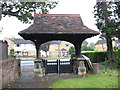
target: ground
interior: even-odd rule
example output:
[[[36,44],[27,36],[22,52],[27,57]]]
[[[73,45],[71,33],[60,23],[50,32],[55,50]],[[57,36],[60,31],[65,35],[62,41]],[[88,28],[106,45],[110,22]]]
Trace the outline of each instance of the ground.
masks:
[[[22,72],[22,76],[12,84],[14,86],[11,88],[51,88],[51,87],[57,80],[65,78],[63,79],[77,78],[79,78],[82,77],[74,74],[59,74],[61,75],[56,74],[50,75],[46,75],[43,77],[42,78],[38,77],[34,77],[33,70],[34,66],[33,68],[33,65],[28,65],[30,66],[22,66],[21,68]]]

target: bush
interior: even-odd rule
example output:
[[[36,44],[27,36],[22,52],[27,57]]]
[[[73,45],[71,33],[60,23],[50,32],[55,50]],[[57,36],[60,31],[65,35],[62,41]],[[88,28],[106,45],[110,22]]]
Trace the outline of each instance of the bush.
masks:
[[[17,58],[16,57],[14,54],[14,49],[10,49],[10,53],[9,57]]]
[[[105,58],[107,58],[107,51],[98,51],[94,52],[83,52],[82,55],[84,55],[90,58],[91,62],[93,63],[97,63],[105,61]],[[120,66],[120,50],[116,51],[114,51],[116,59],[117,64],[119,64]],[[75,57],[75,53],[72,53],[71,56],[71,58]]]
[[[98,51],[96,52],[83,52],[82,55],[84,55],[90,58],[90,59],[92,63],[96,63],[105,61],[105,59],[107,56],[107,52],[105,51]],[[75,57],[75,53],[72,53],[71,56],[71,58]]]
[[[120,50],[118,50],[115,52],[116,60],[116,61],[120,69]]]
[[[71,58],[75,57],[75,53],[71,53]]]
[[[94,63],[102,62],[106,60],[105,59],[107,56],[107,52],[105,51],[101,51],[103,52],[85,52],[81,54],[85,55],[90,58],[90,60]]]

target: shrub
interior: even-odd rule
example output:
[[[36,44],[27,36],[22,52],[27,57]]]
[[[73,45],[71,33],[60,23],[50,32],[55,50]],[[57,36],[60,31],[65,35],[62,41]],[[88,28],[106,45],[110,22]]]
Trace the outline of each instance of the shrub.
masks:
[[[90,58],[90,60],[94,63],[102,62],[106,60],[104,59],[107,58],[107,51],[98,51],[94,52],[83,52],[82,55],[85,55]],[[116,51],[114,51],[116,59],[117,64],[119,64],[120,66],[120,50]],[[75,57],[75,53],[72,53],[71,56],[71,58]]]
[[[75,57],[75,53],[71,53],[71,58]]]
[[[99,51],[95,52],[83,52],[82,55],[84,55],[90,58],[91,62],[96,63],[105,61],[105,59],[107,56],[107,52],[105,51]],[[75,53],[72,53],[71,56],[71,58],[75,57]]]
[[[9,57],[17,58],[16,57],[14,54],[14,49],[10,49],[10,53]]]

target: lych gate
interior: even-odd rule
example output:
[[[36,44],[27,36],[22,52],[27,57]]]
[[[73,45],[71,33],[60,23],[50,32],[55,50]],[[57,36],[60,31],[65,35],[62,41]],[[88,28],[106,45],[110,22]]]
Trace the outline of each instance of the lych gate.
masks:
[[[24,30],[20,32],[19,31],[19,35],[23,37],[26,40],[30,40],[34,42],[36,47],[36,60],[41,63],[39,67],[41,67],[41,71],[42,73],[43,69],[42,67],[44,66],[43,63],[45,61],[39,59],[39,51],[40,45],[48,41],[55,40],[62,40],[67,41],[71,43],[75,46],[75,57],[73,61],[73,67],[72,65],[73,72],[77,73],[79,70],[77,69],[83,65],[83,64],[80,62],[84,60],[82,56],[81,55],[81,45],[84,40],[91,37],[99,34],[99,32],[95,31],[90,29],[84,25],[79,14],[35,14],[34,17],[34,22],[29,28]]]

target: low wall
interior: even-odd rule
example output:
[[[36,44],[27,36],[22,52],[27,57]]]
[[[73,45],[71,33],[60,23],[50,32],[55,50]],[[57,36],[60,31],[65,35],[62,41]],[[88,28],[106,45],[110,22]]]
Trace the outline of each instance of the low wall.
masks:
[[[19,59],[9,58],[10,59],[0,60],[0,67],[3,67],[1,68],[0,69],[0,74],[1,74],[0,78],[2,82],[1,84],[3,84],[1,86],[3,87],[10,82],[19,77],[17,76],[20,76],[20,71],[21,73],[20,66],[20,60]],[[1,76],[2,76],[2,77],[1,78]]]

